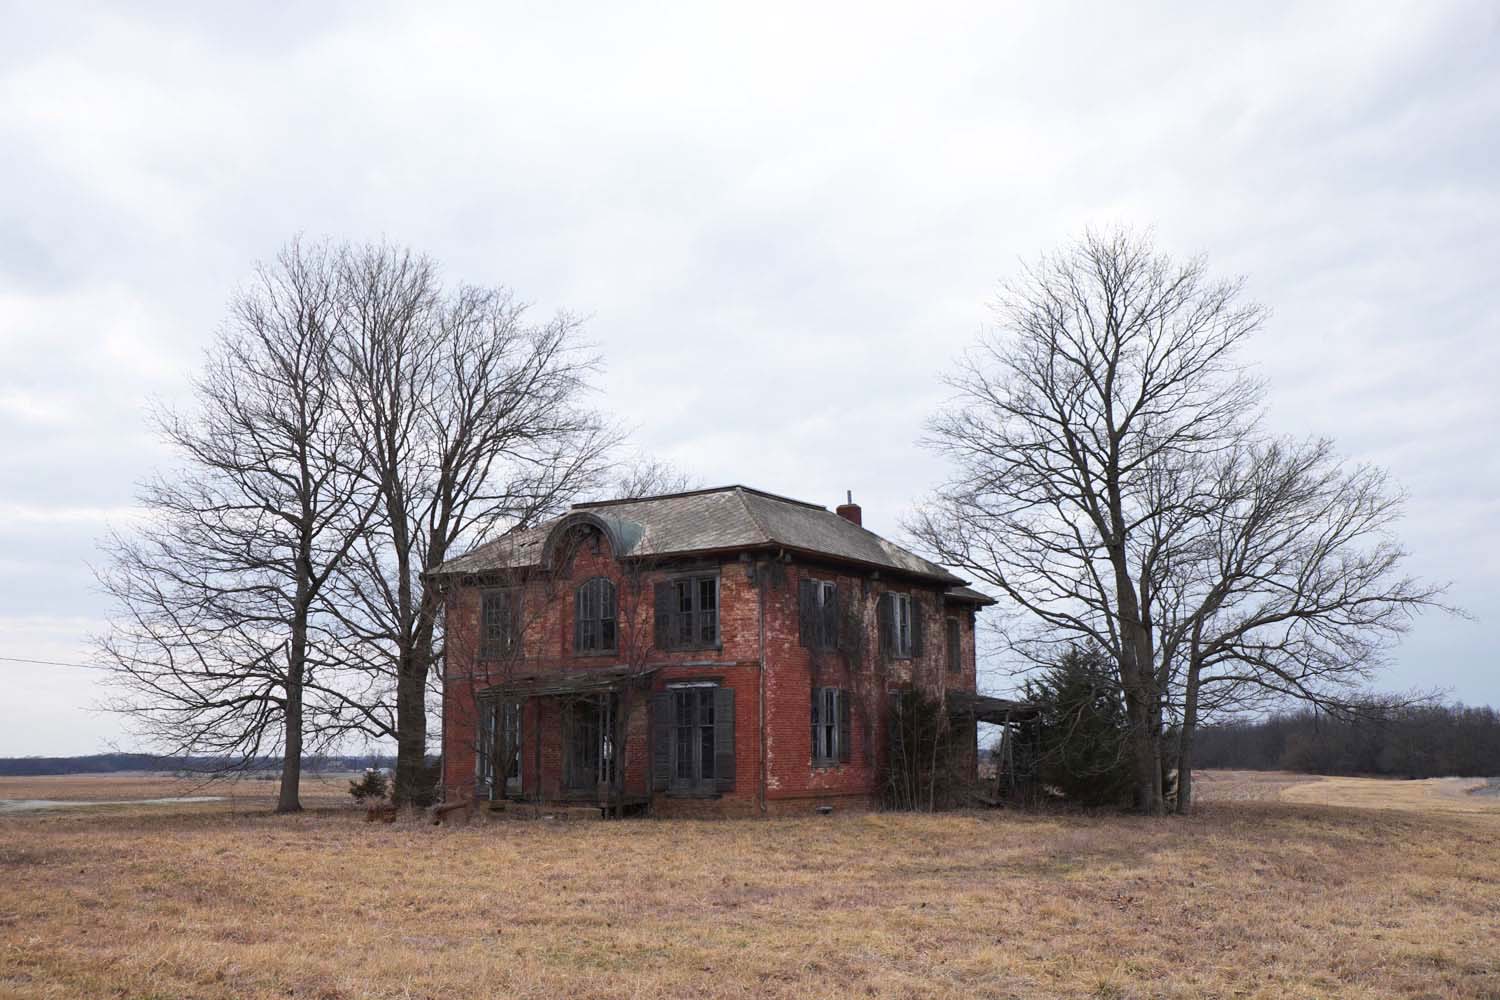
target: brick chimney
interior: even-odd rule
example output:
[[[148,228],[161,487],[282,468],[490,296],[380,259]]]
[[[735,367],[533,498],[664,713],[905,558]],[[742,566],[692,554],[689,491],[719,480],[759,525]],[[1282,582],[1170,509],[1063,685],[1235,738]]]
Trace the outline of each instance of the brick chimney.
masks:
[[[837,506],[836,511],[837,515],[857,525],[862,525],[862,508],[852,501],[852,491],[847,491],[847,503]]]

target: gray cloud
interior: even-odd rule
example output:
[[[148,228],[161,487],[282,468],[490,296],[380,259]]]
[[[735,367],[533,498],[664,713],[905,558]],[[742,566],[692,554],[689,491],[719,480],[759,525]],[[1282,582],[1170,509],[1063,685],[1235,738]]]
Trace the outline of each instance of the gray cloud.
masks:
[[[998,279],[1089,223],[1155,225],[1162,246],[1249,276],[1251,294],[1276,310],[1251,359],[1270,381],[1269,420],[1287,433],[1331,433],[1352,458],[1385,464],[1411,494],[1405,536],[1419,572],[1445,580],[1479,623],[1427,618],[1399,650],[1389,686],[1442,686],[1471,701],[1500,702],[1500,685],[1482,629],[1500,610],[1499,312],[1491,288],[1500,258],[1500,76],[1493,59],[1499,13],[1477,2],[1178,8],[853,6],[503,11],[486,6],[168,7],[136,12],[14,5],[0,50],[0,641],[9,655],[78,661],[102,611],[87,564],[107,523],[130,505],[135,483],[168,459],[144,422],[149,398],[178,402],[237,282],[292,233],[401,240],[435,255],[452,279],[508,283],[541,311],[579,311],[609,362],[600,401],[639,429],[639,444],[714,482],[742,481],[830,504],[852,487],[874,528],[887,531],[943,471],[914,441],[943,394],[937,376],[987,322]],[[0,753],[86,751],[117,735],[117,722],[76,709],[99,699],[88,673],[0,663]]]

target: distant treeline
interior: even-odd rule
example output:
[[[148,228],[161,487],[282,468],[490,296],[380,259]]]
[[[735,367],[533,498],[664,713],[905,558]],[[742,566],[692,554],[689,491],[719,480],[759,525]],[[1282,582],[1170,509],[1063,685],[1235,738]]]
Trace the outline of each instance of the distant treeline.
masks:
[[[1331,775],[1373,775],[1418,778],[1449,776],[1500,776],[1500,712],[1490,707],[1444,706],[1404,707],[1371,703],[1353,720],[1338,719],[1309,709],[1266,717],[1262,720],[1220,724],[1201,729],[1195,743],[1195,760],[1201,768],[1282,770]]]
[[[72,757],[34,757],[0,758],[0,776],[27,776],[73,774],[95,774],[128,771],[184,772],[211,773],[225,770],[237,762],[211,757],[171,757],[130,753],[111,753]],[[378,755],[306,757],[303,762],[303,771],[336,771],[359,770],[369,767],[389,768],[393,761],[393,757]],[[281,765],[280,757],[267,757],[244,762],[244,770],[278,770]]]

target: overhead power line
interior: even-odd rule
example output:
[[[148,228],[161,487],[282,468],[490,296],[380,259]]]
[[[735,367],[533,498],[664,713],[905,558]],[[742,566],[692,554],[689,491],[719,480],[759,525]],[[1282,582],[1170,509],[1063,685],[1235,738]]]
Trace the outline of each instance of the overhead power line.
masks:
[[[4,656],[0,656],[0,661],[18,663],[40,665],[48,665],[84,669],[106,670],[108,668],[100,664],[75,663],[38,659]]]

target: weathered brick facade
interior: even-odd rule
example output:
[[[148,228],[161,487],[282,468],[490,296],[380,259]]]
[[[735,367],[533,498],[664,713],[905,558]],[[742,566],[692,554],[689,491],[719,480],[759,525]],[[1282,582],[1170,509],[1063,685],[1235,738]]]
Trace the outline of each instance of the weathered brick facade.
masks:
[[[615,751],[618,794],[661,815],[758,815],[811,811],[822,805],[863,809],[879,801],[890,693],[912,683],[931,693],[975,690],[975,597],[954,594],[953,579],[857,564],[828,553],[791,552],[770,546],[648,556],[613,551],[622,542],[587,519],[554,527],[548,542],[551,560],[447,577],[443,737],[444,785],[449,796],[474,792],[480,765],[479,706],[490,696],[521,703],[520,796],[545,800],[590,799],[591,792],[566,787],[570,698],[601,696],[550,693],[560,678],[595,678],[611,670],[624,747]],[[664,769],[691,750],[686,741],[664,750],[661,739],[687,739],[657,718],[672,693],[692,684],[732,691],[733,730],[718,717],[715,788],[682,793],[663,784]],[[717,579],[717,641],[703,648],[661,649],[656,602],[664,584],[685,576]],[[615,595],[615,650],[605,653],[575,652],[575,620],[580,586],[599,576],[611,582]],[[815,688],[837,688],[850,702],[845,759],[829,764],[814,763],[811,699]],[[800,580],[831,581],[837,592],[839,627],[837,649],[814,650],[804,643]],[[883,652],[877,603],[885,593],[909,594],[922,646],[907,659]],[[500,655],[481,656],[484,593],[499,588],[521,596],[514,620],[520,646]],[[956,621],[960,656],[956,668],[949,663],[947,620]],[[733,779],[725,780],[727,739],[732,730]],[[711,755],[705,726],[703,758]]]

